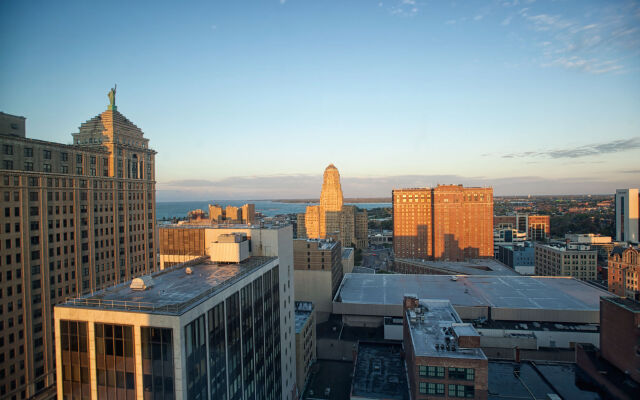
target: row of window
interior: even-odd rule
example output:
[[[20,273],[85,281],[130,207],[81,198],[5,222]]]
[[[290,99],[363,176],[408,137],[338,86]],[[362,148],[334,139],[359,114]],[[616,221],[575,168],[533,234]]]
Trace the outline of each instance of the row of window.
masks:
[[[473,381],[475,378],[475,368],[466,368],[448,367],[448,379],[453,380],[460,380]],[[421,377],[440,378],[445,378],[445,367],[437,366],[431,366],[419,365],[419,374]]]
[[[448,397],[461,398],[474,398],[475,391],[473,386],[466,385],[448,384]],[[445,384],[441,383],[419,382],[419,390],[420,394],[425,394],[433,396],[445,396]]]

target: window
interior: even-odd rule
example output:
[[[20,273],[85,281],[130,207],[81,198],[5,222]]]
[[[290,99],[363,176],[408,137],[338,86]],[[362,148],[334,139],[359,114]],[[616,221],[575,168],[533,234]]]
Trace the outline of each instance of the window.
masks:
[[[445,388],[443,383],[428,383],[427,388],[427,394],[432,395],[444,396],[445,392]]]
[[[13,147],[12,145],[4,144],[3,147],[3,154],[8,155],[13,155]]]
[[[82,163],[83,161],[83,159],[82,154],[77,154],[76,157],[76,162],[78,163]]]
[[[474,386],[461,385],[449,384],[448,395],[449,397],[468,398],[474,398]]]
[[[31,148],[24,148],[24,156],[27,157],[33,157],[33,149]]]
[[[51,164],[49,164],[45,163],[44,165],[43,163],[43,172],[51,172]]]
[[[87,323],[78,321],[60,320],[60,326],[61,330],[60,339],[60,346],[62,354],[63,388],[64,398],[76,397],[83,398],[90,396],[91,392],[91,387],[89,369],[88,344]]]
[[[10,170],[13,169],[13,161],[11,160],[4,160],[3,163],[3,168],[6,169]]]
[[[427,392],[427,382],[419,382],[419,390],[420,394],[426,394]]]
[[[68,173],[68,166],[66,165],[62,165],[61,168],[61,173],[66,173],[64,174]]]
[[[449,379],[462,380],[473,381],[475,378],[475,370],[472,368],[451,368],[451,366],[448,370],[449,374]]]
[[[33,162],[25,162],[24,167],[25,170],[28,171],[33,171]]]
[[[44,159],[50,160],[51,158],[51,151],[49,150],[43,150],[43,155]]]
[[[433,377],[444,378],[444,367],[427,366],[421,365],[419,367],[419,372],[420,376],[427,377]]]

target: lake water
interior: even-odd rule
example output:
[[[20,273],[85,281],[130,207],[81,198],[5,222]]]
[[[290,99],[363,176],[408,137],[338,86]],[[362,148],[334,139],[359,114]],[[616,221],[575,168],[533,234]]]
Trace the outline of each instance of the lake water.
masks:
[[[313,205],[318,203],[288,203],[268,201],[234,200],[215,201],[210,201],[171,202],[158,202],[156,205],[156,211],[157,219],[168,219],[176,217],[179,218],[186,217],[187,213],[192,210],[201,209],[208,213],[208,204],[218,204],[224,207],[228,205],[239,207],[247,203],[251,203],[255,204],[256,211],[270,217],[281,214],[303,213],[308,205]],[[360,208],[367,209],[386,207],[391,207],[391,203],[359,203],[355,204],[349,203],[345,204],[354,205]]]

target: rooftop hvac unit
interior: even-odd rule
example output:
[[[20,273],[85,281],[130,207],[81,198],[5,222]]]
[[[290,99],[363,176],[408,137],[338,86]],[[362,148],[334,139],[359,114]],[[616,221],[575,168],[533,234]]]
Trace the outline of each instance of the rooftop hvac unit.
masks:
[[[144,276],[136,278],[135,278],[131,281],[130,288],[135,291],[142,291],[147,289],[153,286],[153,280],[151,276]]]

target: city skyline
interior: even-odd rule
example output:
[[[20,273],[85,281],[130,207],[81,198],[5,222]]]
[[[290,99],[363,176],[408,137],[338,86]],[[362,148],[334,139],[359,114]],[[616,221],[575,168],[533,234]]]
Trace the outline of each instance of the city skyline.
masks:
[[[342,171],[345,197],[389,197],[393,188],[453,183],[493,187],[496,195],[529,194],[613,194],[618,187],[638,187],[640,146],[640,30],[640,5],[637,1],[589,2],[503,1],[434,4],[417,0],[359,2],[355,4],[274,0],[246,5],[228,3],[154,4],[153,8],[116,2],[88,5],[80,3],[46,4],[3,3],[0,7],[1,45],[10,62],[0,67],[0,111],[27,117],[27,137],[58,142],[69,141],[83,118],[107,107],[107,89],[118,83],[118,110],[145,130],[157,151],[158,200],[314,198],[322,178],[316,171],[333,162]]]

